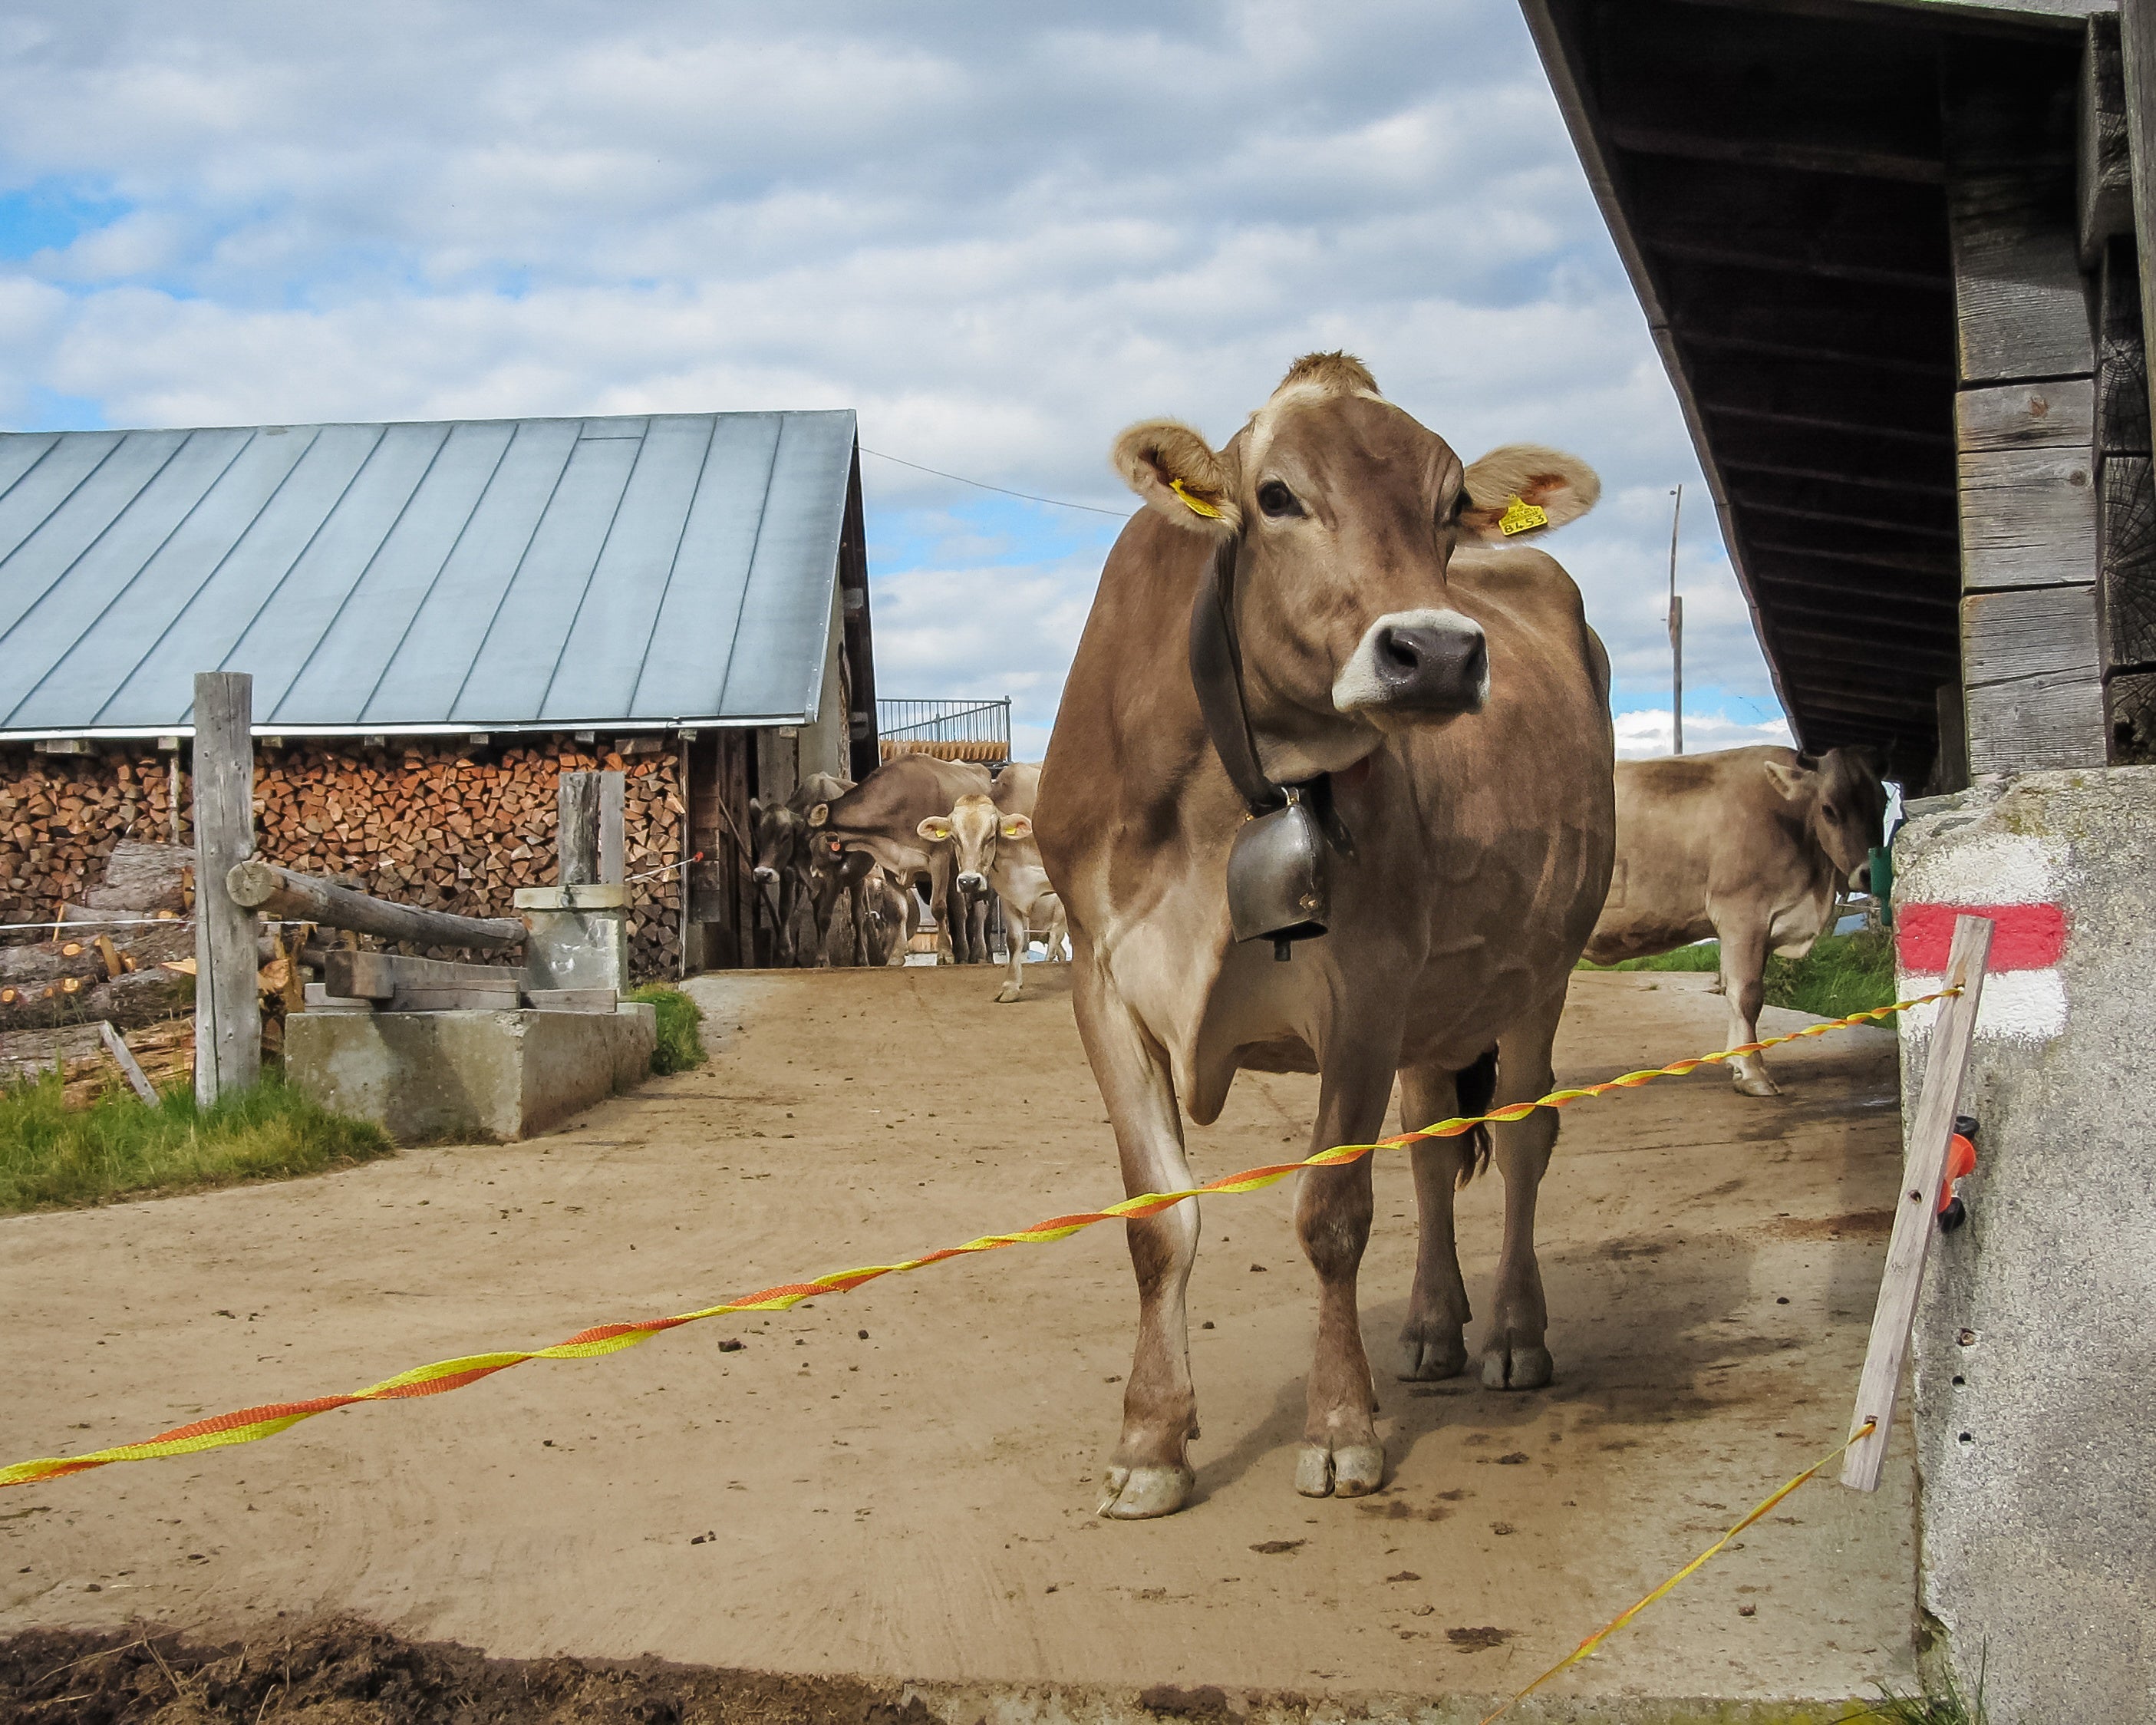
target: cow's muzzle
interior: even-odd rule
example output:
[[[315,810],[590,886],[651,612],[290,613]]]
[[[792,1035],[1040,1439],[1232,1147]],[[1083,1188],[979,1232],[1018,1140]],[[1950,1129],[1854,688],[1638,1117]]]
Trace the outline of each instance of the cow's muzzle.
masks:
[[[961,890],[968,894],[977,893],[984,888],[986,883],[984,875],[976,871],[965,871],[958,874],[956,878],[957,884]]]
[[[1333,704],[1342,713],[1378,711],[1444,715],[1476,711],[1490,691],[1487,643],[1481,626],[1455,611],[1428,609],[1394,613],[1373,622],[1332,686]]]
[[[777,870],[771,866],[760,865],[752,869],[752,877],[757,883],[767,886],[775,884],[778,878]]]

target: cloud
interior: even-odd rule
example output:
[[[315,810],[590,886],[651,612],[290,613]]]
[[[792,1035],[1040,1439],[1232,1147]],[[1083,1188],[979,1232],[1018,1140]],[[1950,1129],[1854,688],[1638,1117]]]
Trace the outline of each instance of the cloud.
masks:
[[[0,273],[0,408],[19,423],[59,404],[116,425],[854,406],[867,446],[1011,489],[1127,511],[1104,453],[1122,424],[1169,411],[1224,439],[1300,351],[1342,345],[1368,357],[1389,393],[1470,455],[1525,439],[1576,450],[1604,474],[1605,502],[1550,546],[1576,576],[1612,654],[1620,706],[1664,688],[1668,489],[1686,483],[1687,658],[1700,683],[1773,701],[1673,400],[1512,0],[1247,0],[1241,4],[1101,0],[1076,20],[969,0],[825,0],[762,10],[660,0],[625,8],[542,0],[507,8],[398,0],[357,10],[234,0],[20,0],[0,24],[0,188],[74,214]],[[865,461],[880,683],[921,693],[1010,691],[1034,728],[1046,725],[1112,521],[1024,507],[875,459]]]
[[[1779,718],[1759,723],[1732,717],[1725,711],[1703,712],[1693,709],[1688,701],[1685,718],[1685,752],[1692,754],[1758,745],[1794,746],[1789,724]],[[1671,752],[1672,732],[1669,707],[1640,709],[1621,714],[1616,721],[1617,753],[1620,758],[1640,758],[1668,755]]]

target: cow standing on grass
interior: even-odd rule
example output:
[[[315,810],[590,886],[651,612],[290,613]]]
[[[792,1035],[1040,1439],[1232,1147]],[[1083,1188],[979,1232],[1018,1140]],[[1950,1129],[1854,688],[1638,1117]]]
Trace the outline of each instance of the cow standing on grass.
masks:
[[[1008,944],[1009,978],[994,998],[998,1003],[1013,1003],[1021,999],[1026,951],[1031,933],[1038,929],[1054,952],[1061,940],[1061,911],[1034,843],[1032,816],[1036,806],[1040,768],[1029,763],[1011,763],[997,776],[992,794],[962,797],[947,814],[923,819],[917,830],[926,842],[947,850],[956,888],[969,896],[993,891],[1001,902]]]
[[[1178,1105],[1201,1125],[1217,1117],[1238,1069],[1317,1071],[1322,1079],[1312,1147],[1366,1142],[1380,1132],[1396,1075],[1410,1126],[1452,1116],[1464,1087],[1480,1102],[1494,1046],[1498,1101],[1530,1100],[1546,1091],[1565,987],[1607,890],[1614,824],[1607,661],[1563,568],[1513,541],[1583,515],[1599,484],[1578,459],[1532,446],[1500,449],[1466,469],[1446,443],[1381,396],[1360,362],[1338,354],[1302,358],[1224,450],[1173,421],[1136,425],[1116,442],[1114,462],[1145,503],[1111,551],[1069,680],[1045,767],[1035,835],[1070,921],[1078,1025],[1116,1132],[1127,1194],[1189,1187]],[[1193,682],[1194,602],[1231,583],[1225,631],[1261,776],[1337,816],[1327,928],[1279,963],[1272,940],[1234,940],[1225,870],[1251,799],[1232,780]],[[1368,1494],[1385,1473],[1357,1307],[1357,1276],[1373,1214],[1368,1160],[1301,1175],[1296,1227],[1318,1281],[1318,1326],[1295,1487],[1306,1496]],[[1174,1512],[1193,1487],[1186,1445],[1198,1430],[1183,1298],[1199,1239],[1198,1204],[1189,1200],[1128,1225],[1141,1303],[1138,1337],[1101,1513],[1129,1519]],[[1536,1189],[1557,1137],[1558,1117],[1545,1110],[1495,1131],[1507,1209],[1496,1297],[1481,1367],[1486,1385],[1525,1389],[1549,1381],[1544,1299],[1532,1238]],[[1463,1370],[1468,1306],[1453,1242],[1452,1194],[1478,1161],[1471,1140],[1450,1137],[1413,1149],[1421,1230],[1400,1375],[1436,1379]]]
[[[1856,750],[1838,749],[1816,759],[1777,746],[1616,763],[1618,853],[1609,895],[1585,956],[1604,964],[1660,953],[1708,937],[1717,938],[1722,990],[1727,1003],[1729,1047],[1756,1040],[1767,952],[1801,958],[1830,927],[1844,887],[1868,891],[1870,852],[1881,843],[1886,794],[1875,766]],[[1743,1095],[1766,1098],[1780,1093],[1758,1054],[1731,1062],[1732,1084]]]

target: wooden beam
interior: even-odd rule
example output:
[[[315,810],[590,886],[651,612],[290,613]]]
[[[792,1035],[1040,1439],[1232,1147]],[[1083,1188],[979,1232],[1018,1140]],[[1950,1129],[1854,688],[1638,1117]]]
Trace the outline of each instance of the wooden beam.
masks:
[[[1842,372],[1904,374],[1928,382],[1952,382],[1952,360],[1937,361],[1902,356],[1872,354],[1851,347],[1739,335],[1715,333],[1686,324],[1676,331],[1680,342],[1686,350],[1739,358],[1745,356],[1835,368]]]
[[[527,932],[522,922],[511,918],[472,918],[399,905],[260,861],[252,860],[234,866],[220,877],[234,902],[274,917],[349,930],[390,940],[449,947],[499,949],[523,944]],[[250,916],[249,952],[253,940]]]
[[[1781,479],[1807,480],[1838,486],[1863,487],[1891,497],[1920,492],[1953,503],[1958,497],[1952,453],[1939,447],[1873,439],[1859,432],[1825,437],[1809,429],[1774,425],[1731,416],[1716,416],[1709,433],[1718,465],[1726,475],[1755,473]]]
[[[1620,122],[1606,128],[1610,141],[1619,150],[1647,157],[1669,157],[1922,184],[1938,184],[1944,179],[1943,166],[1933,157],[1833,143],[1697,131],[1677,126],[1650,126]]]
[[[2156,765],[2156,672],[2122,674],[2109,680],[2106,685],[2106,714],[2110,732],[2110,757],[2113,764]]]
[[[1702,408],[1707,412],[1866,433],[1875,437],[1949,444],[1953,436],[1952,390],[1944,382],[1933,388],[1900,376],[1868,375],[1760,356],[1747,357],[1704,352],[1687,356],[1687,367]]]
[[[196,1093],[202,1106],[253,1086],[259,1076],[260,1024],[255,927],[252,909],[234,901],[223,886],[234,866],[244,866],[253,850],[254,749],[251,732],[251,676],[244,673],[198,673],[193,687],[193,764],[196,854]]]
[[[2056,585],[2031,589],[1971,593],[1964,600],[1964,646],[1971,773],[2014,772],[2104,765],[2107,757],[2102,691],[2099,670],[2094,583],[2075,587]]]
[[[2139,272],[2133,235],[2111,238],[2103,244],[2097,274],[2097,351],[2095,439],[2099,454],[2149,454],[2152,450],[2146,357],[2141,314]]]
[[[389,1010],[441,1009],[434,997],[455,995],[459,1006],[496,1009],[516,1008],[526,974],[521,967],[476,965],[377,952],[334,950],[325,955],[324,986],[331,995],[386,1003]],[[424,996],[426,1004],[415,1006],[407,1003]]]
[[[2102,661],[2106,675],[2119,670],[2156,670],[2156,477],[2149,456],[2107,455],[2102,469],[2102,553],[2097,594]]]
[[[1876,1491],[1892,1436],[1894,1414],[1912,1332],[1925,1259],[1936,1228],[1939,1198],[1974,1030],[1994,925],[1988,918],[1964,916],[1957,920],[1944,982],[1962,993],[1941,1004],[1929,1042],[1919,1100],[1904,1160],[1902,1183],[1851,1430],[1857,1436],[1848,1449],[1841,1476],[1842,1484],[1866,1492]]]
[[[2086,20],[2076,136],[2079,250],[2084,268],[2093,268],[2106,242],[2115,236],[2133,236],[2133,221],[2131,159],[2118,14],[2100,13]]]
[[[2097,518],[2092,459],[2094,400],[2093,382],[2084,378],[1965,389],[1956,398],[1964,587],[1973,591],[2059,583],[2081,585],[2095,578]]]
[[[599,880],[600,774],[588,771],[567,771],[560,775],[557,789],[557,884],[563,886],[597,884]]]
[[[2122,83],[2130,153],[2130,182],[2139,278],[2143,331],[2156,329],[2156,13],[2142,0],[2126,0],[2120,11]]]
[[[1746,473],[1727,486],[1730,501],[1742,516],[1822,522],[1852,528],[1889,530],[1912,538],[1922,537],[1958,549],[1959,535],[1956,511],[1949,501],[1930,492],[1894,494],[1766,474]]]
[[[1958,560],[1953,547],[1932,543],[1916,547],[1898,547],[1890,542],[1867,547],[1849,531],[1814,522],[1810,533],[1785,521],[1772,527],[1764,523],[1745,537],[1748,551],[1856,568],[1879,569],[1907,578],[1894,583],[1874,582],[1856,590],[1910,594],[1919,600],[1934,586],[1941,603],[1950,604],[1958,585]],[[1761,536],[1769,531],[1779,533],[1775,538]]]

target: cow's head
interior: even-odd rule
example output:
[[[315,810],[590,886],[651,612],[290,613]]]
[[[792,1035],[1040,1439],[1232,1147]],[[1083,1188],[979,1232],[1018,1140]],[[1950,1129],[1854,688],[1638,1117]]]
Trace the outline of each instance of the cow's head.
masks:
[[[955,882],[963,892],[972,893],[984,889],[1001,840],[1021,841],[1032,837],[1032,822],[1025,814],[1004,814],[988,795],[971,794],[959,798],[949,815],[925,818],[917,826],[919,836],[929,844],[952,846]]]
[[[749,803],[756,843],[756,861],[752,875],[759,885],[776,885],[783,872],[800,866],[808,825],[802,815],[783,803],[766,804],[753,798]]]
[[[1271,773],[1284,779],[1345,767],[1368,753],[1378,732],[1476,711],[1488,695],[1490,667],[1482,628],[1449,603],[1447,567],[1460,544],[1526,542],[1587,512],[1599,495],[1597,475],[1578,459],[1532,445],[1507,445],[1464,467],[1447,443],[1383,398],[1360,362],[1336,352],[1298,359],[1273,396],[1224,449],[1214,451],[1194,429],[1173,421],[1146,422],[1125,431],[1113,448],[1116,466],[1148,506],[1178,527],[1213,540],[1240,540],[1235,603],[1248,702]]]
[[[1764,765],[1768,777],[1845,880],[1858,891],[1868,891],[1871,851],[1882,843],[1887,796],[1877,770],[1869,757],[1855,749],[1837,748],[1821,757],[1799,756],[1794,765],[1770,758]]]

